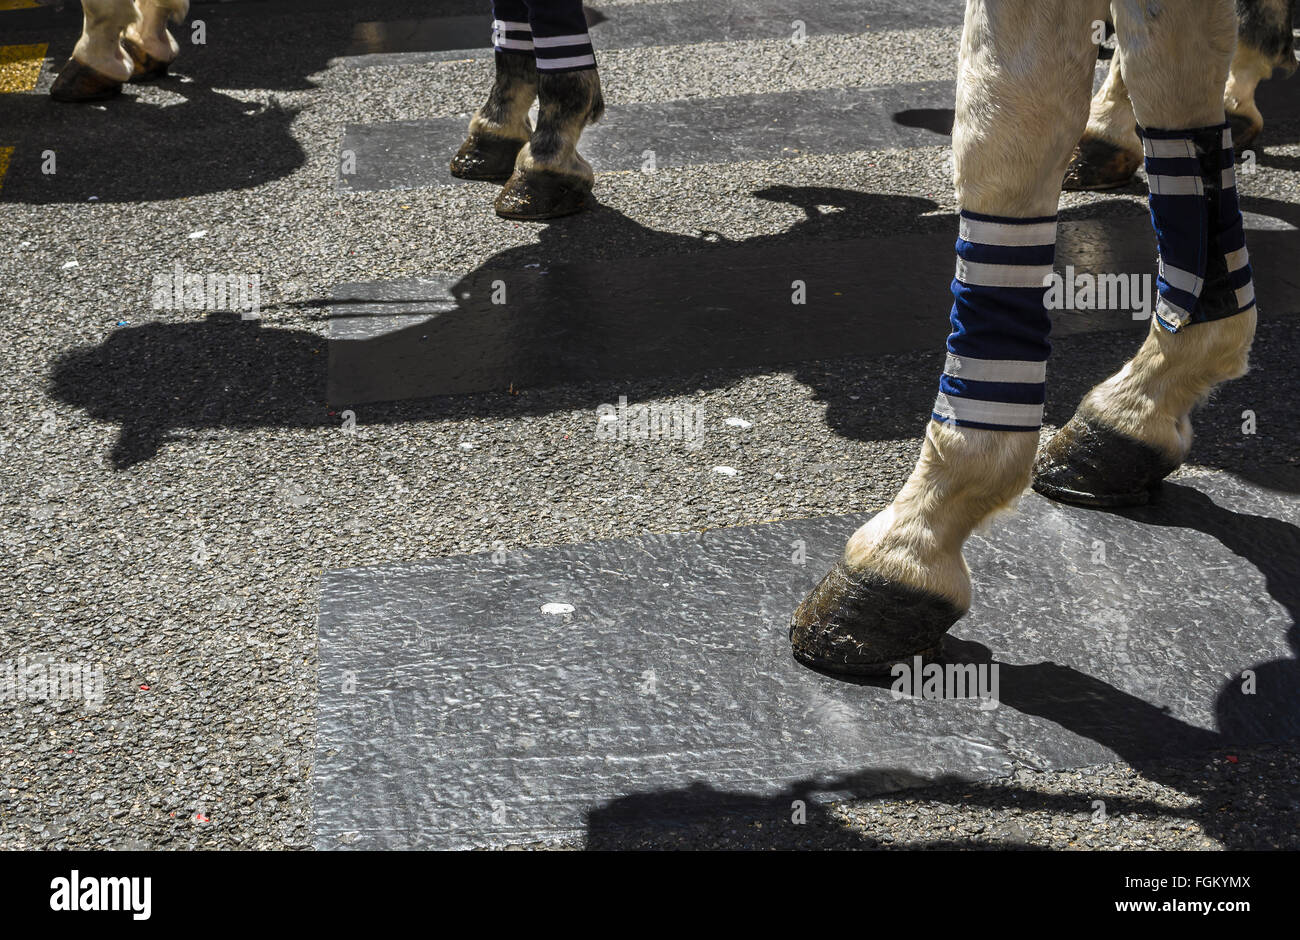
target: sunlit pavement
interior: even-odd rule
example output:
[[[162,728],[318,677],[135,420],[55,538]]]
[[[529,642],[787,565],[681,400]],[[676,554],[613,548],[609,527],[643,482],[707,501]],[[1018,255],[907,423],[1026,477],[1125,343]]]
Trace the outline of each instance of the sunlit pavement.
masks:
[[[601,3],[593,30],[610,117],[590,135],[598,208],[545,226],[498,220],[489,184],[453,184],[442,176],[449,146],[491,81],[487,48],[446,48],[486,16],[475,3],[196,2],[172,77],[99,106],[54,105],[45,94],[78,35],[79,10],[0,5],[0,290],[9,340],[1,364],[4,581],[0,661],[11,669],[65,665],[81,695],[0,697],[0,847],[294,847],[366,845],[361,829],[327,826],[340,757],[420,756],[410,737],[443,693],[421,689],[423,711],[383,718],[384,691],[411,690],[384,644],[418,662],[453,664],[490,648],[456,641],[457,628],[484,630],[493,618],[394,608],[385,632],[384,572],[493,564],[523,557],[598,559],[598,540],[670,536],[741,527],[869,512],[885,504],[911,468],[941,362],[954,225],[945,104],[954,76],[958,4],[814,3],[797,42],[784,7],[744,19],[708,3]],[[499,778],[406,774],[382,810],[390,844],[434,844],[455,827],[463,844],[786,846],[1295,847],[1300,813],[1294,744],[1237,744],[1216,692],[1251,666],[1276,722],[1239,738],[1287,737],[1293,719],[1296,539],[1295,319],[1300,133],[1294,81],[1270,89],[1253,172],[1239,175],[1264,316],[1248,376],[1223,388],[1197,416],[1198,441],[1161,517],[1118,518],[1061,510],[1041,500],[979,539],[971,558],[987,614],[953,630],[1012,671],[993,720],[1026,722],[1040,738],[986,740],[953,724],[927,759],[909,750],[953,702],[892,701],[887,690],[826,684],[821,709],[786,731],[857,728],[840,706],[868,693],[891,731],[826,780],[762,776],[761,736],[725,760],[726,736],[714,736],[715,767],[752,772],[752,786],[703,768],[701,789],[633,773],[550,819],[520,783],[528,751],[586,726],[606,755],[620,754],[584,716],[540,720],[522,707],[457,713],[473,733],[444,740],[429,767],[456,766],[455,740],[489,748]],[[793,665],[776,655],[787,604],[833,550],[832,526],[823,546],[774,590],[702,600],[698,572],[675,568],[645,605],[586,610],[566,597],[514,598],[520,610],[568,624],[555,656],[587,625],[597,643],[581,687],[694,721],[683,662],[718,669],[718,660],[666,655],[726,628],[704,614],[753,610],[755,689]],[[1048,517],[1068,521],[1081,579],[1097,576],[1095,539],[1123,587],[1143,584],[1133,553],[1193,539],[1217,559],[1155,607],[1107,605],[1080,580],[1057,584],[1032,563]],[[1082,393],[1128,357],[1146,324],[1119,310],[1058,319],[1047,420],[1064,423]],[[1063,196],[1063,252],[1126,271],[1144,271],[1145,190],[1140,182],[1113,194]],[[703,417],[694,440],[597,437],[599,407],[622,402]],[[362,628],[375,665],[351,670],[317,642],[319,623]],[[1177,728],[1185,750],[1135,749],[1107,730]],[[223,275],[226,310],[175,290],[177,274]],[[369,594],[335,607],[341,570],[371,569]],[[724,690],[758,730],[780,700]],[[1064,604],[1078,584],[1078,607],[1032,623],[1022,609],[1042,596]],[[1075,656],[1054,628],[1098,631]],[[751,570],[781,571],[796,548],[773,549]],[[1071,706],[1034,691],[1068,674]],[[438,584],[449,611],[477,594]],[[805,281],[808,304],[789,304],[793,281]],[[497,280],[514,302],[491,303]]]

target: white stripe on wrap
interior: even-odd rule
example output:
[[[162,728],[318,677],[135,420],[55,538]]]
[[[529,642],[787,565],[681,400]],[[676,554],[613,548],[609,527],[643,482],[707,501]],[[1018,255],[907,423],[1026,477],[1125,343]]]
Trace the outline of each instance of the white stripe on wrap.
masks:
[[[1231,132],[1230,128],[1224,128],[1222,132],[1221,143],[1222,148],[1225,150],[1232,148],[1233,144]]]
[[[1144,153],[1146,157],[1161,159],[1189,157],[1196,157],[1194,146],[1189,138],[1183,138],[1167,139],[1142,137]]]
[[[1245,266],[1249,261],[1249,257],[1247,247],[1243,246],[1243,248],[1224,254],[1226,266],[1229,272],[1233,272]]]
[[[540,70],[570,68],[595,65],[595,59],[593,54],[587,54],[578,56],[564,58],[548,59],[541,56],[537,57],[537,66]]]
[[[551,37],[542,37],[538,36],[534,38],[535,45],[540,48],[580,45],[590,45],[591,41],[588,33],[565,36]]]
[[[952,377],[972,381],[1040,384],[1046,382],[1046,362],[1037,362],[1013,360],[991,360],[960,356],[949,352],[943,372]]]
[[[1150,193],[1157,195],[1193,195],[1200,196],[1204,194],[1203,182],[1199,176],[1170,176],[1157,174],[1148,176],[1148,182]]]
[[[504,49],[511,49],[532,51],[534,47],[532,42],[528,40],[521,40],[502,38],[495,43],[495,48]]]
[[[1236,183],[1235,178],[1235,167],[1229,167],[1221,170],[1221,188],[1226,189],[1235,187]]]
[[[1018,247],[1056,245],[1057,225],[1056,221],[1022,224],[1016,224],[972,219],[962,215],[959,221],[959,237],[963,240],[974,243],[997,246]]]
[[[1171,286],[1175,288],[1197,296],[1201,294],[1204,284],[1204,279],[1184,270],[1168,264],[1160,257],[1158,265],[1159,275]]]
[[[1041,427],[1044,409],[1042,404],[1030,404],[991,402],[952,396],[939,392],[932,410],[936,414],[959,421],[971,421],[981,423],[1021,427],[1032,430]]]
[[[530,25],[525,22],[504,21],[494,20],[492,25],[494,30],[499,29],[509,31],[517,31],[530,32]]]
[[[1020,288],[1046,288],[1045,280],[1053,274],[1053,265],[1017,265],[970,262],[958,257],[955,275],[956,279],[969,286]]]
[[[1255,300],[1255,293],[1253,280],[1235,291],[1236,298],[1239,310],[1248,306]]]

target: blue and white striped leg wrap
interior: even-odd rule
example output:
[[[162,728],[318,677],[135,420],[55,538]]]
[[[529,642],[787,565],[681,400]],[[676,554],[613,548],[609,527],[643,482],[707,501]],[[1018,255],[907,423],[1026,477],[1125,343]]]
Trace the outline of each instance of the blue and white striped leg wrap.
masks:
[[[492,33],[494,51],[534,54],[534,43],[530,25],[528,21],[528,8],[524,0],[494,0],[492,7],[493,16]]]
[[[1037,431],[1042,425],[1047,360],[1050,352],[1050,321],[1044,301],[1054,259],[1057,217],[1010,218],[961,211],[956,273],[952,288],[955,300],[950,317],[953,329],[947,341],[948,354],[932,416],[935,420],[959,426],[1006,431]]]
[[[1236,191],[1231,134],[1227,124],[1181,131],[1138,128],[1143,142],[1150,194],[1151,216],[1159,247],[1157,322],[1171,333],[1195,323],[1225,318],[1250,309],[1255,303],[1253,283]]]
[[[561,72],[594,68],[596,63],[581,0],[533,0],[528,5],[521,0],[498,0],[494,3],[493,42],[497,51],[533,52],[538,71]]]

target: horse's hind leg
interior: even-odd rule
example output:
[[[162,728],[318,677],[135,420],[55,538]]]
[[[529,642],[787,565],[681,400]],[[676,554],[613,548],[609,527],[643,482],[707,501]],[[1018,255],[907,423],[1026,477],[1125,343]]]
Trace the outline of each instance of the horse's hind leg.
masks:
[[[125,49],[134,62],[134,81],[150,80],[164,76],[179,53],[179,46],[166,27],[169,22],[181,23],[188,13],[189,0],[137,0],[140,18],[126,29],[122,41]]]
[[[592,168],[576,149],[585,126],[599,119],[605,109],[596,62],[580,0],[528,0],[530,25],[536,56],[539,111],[537,125],[519,153],[513,173],[495,201],[496,212],[504,218],[527,220],[548,219],[580,211],[588,205],[595,177]]]
[[[1117,46],[1107,77],[1091,102],[1088,124],[1067,169],[1063,188],[1069,190],[1105,190],[1125,185],[1131,181],[1142,161],[1142,147],[1136,131],[1136,121],[1123,74],[1123,49]]]
[[[1052,273],[1060,185],[1068,159],[1086,121],[1096,54],[1090,22],[1104,12],[1104,4],[1064,0],[969,0],[963,33],[953,138],[957,200],[962,209],[948,358],[918,464],[893,503],[852,535],[839,562],[794,613],[790,634],[794,655],[802,662],[831,670],[866,673],[887,671],[892,663],[935,651],[948,628],[969,608],[972,586],[961,548],[976,525],[1017,498],[1028,483],[1042,420],[1050,322],[1044,303],[1047,276]]]
[[[1034,488],[1046,496],[1087,505],[1114,506],[1146,503],[1153,487],[1184,460],[1192,442],[1190,412],[1217,384],[1245,373],[1256,320],[1253,286],[1236,194],[1230,134],[1224,117],[1223,88],[1233,50],[1236,23],[1231,0],[1193,0],[1156,10],[1148,4],[1127,1],[1114,3],[1121,46],[1126,49],[1125,72],[1145,152],[1152,218],[1159,247],[1158,299],[1149,334],[1136,355],[1119,372],[1088,392],[1074,417],[1050,442],[1035,467]]]
[[[1297,67],[1292,29],[1294,0],[1247,0],[1237,5],[1240,16],[1237,45],[1226,85],[1224,100],[1228,120],[1232,128],[1234,147],[1240,150],[1250,145],[1263,128],[1263,117],[1254,100],[1257,85],[1271,76],[1275,68],[1287,75],[1294,73]]]

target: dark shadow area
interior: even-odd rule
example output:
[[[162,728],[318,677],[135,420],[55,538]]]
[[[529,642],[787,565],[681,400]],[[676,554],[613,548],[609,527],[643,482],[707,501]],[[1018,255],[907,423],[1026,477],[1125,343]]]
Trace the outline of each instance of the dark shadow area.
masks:
[[[1225,810],[1234,807],[1237,785],[1231,775],[1206,776],[1182,767],[1189,760],[1223,761],[1242,747],[1300,738],[1300,659],[1293,657],[1258,663],[1224,663],[1224,671],[1235,675],[1223,683],[1216,698],[1216,731],[1191,726],[1159,707],[1071,667],[1049,662],[1027,665],[999,662],[1001,706],[1039,717],[1104,746],[1148,778],[1196,799],[1197,808],[1176,811],[1140,801],[1111,800],[1107,813],[1192,816],[1208,835],[1231,849],[1261,848],[1253,828]],[[815,796],[834,793],[837,798],[867,799],[907,789],[909,798],[925,799],[930,792],[945,787],[968,791],[956,797],[949,791],[942,799],[982,807],[1079,813],[1079,797],[1030,792],[1009,784],[978,784],[959,777],[926,779],[901,768],[865,770],[837,779],[799,781],[776,797],[717,790],[702,784],[667,792],[631,794],[588,813],[587,849],[723,845],[763,849],[883,847],[875,836],[845,829]],[[1191,487],[1167,483],[1157,503],[1120,513],[1143,524],[1189,528],[1212,536],[1265,575],[1269,595],[1287,610],[1292,621],[1285,634],[1294,654],[1300,655],[1300,590],[1294,573],[1300,569],[1300,528],[1285,521],[1229,511]],[[943,656],[951,662],[992,664],[990,650],[981,644],[950,637]],[[965,848],[969,844],[955,840],[891,846],[914,848]],[[892,679],[834,678],[887,691]],[[806,803],[807,824],[791,825],[794,800]],[[1281,810],[1300,821],[1300,806],[1283,791]],[[1025,848],[1015,841],[989,840],[979,848]],[[1254,694],[1244,694],[1242,672],[1255,674]],[[1288,830],[1285,825],[1269,825],[1271,835]],[[1246,806],[1245,813],[1261,812],[1261,806]]]
[[[891,117],[894,122],[902,126],[925,129],[944,136],[951,136],[953,126],[955,119],[954,109],[949,108],[924,108],[903,110],[893,113]]]
[[[317,87],[311,78],[348,49],[355,23],[368,19],[407,15],[428,8],[417,0],[372,0],[362,4],[331,0],[242,0],[236,3],[193,3],[188,21],[171,29],[182,49],[170,75],[155,86],[186,99],[181,103],[158,107],[139,98],[141,86],[128,84],[121,96],[96,104],[55,103],[45,94],[0,94],[0,125],[7,129],[6,145],[16,145],[0,201],[40,204],[155,201],[250,188],[286,176],[304,165],[306,157],[289,130],[297,111],[273,100],[268,104],[242,101],[223,90],[298,91]],[[81,3],[70,0],[49,7],[5,12],[6,43],[46,42],[56,71],[65,63],[81,31]],[[451,0],[438,6],[443,15],[484,12],[473,0]],[[52,149],[57,155],[57,173],[42,173],[43,154]],[[203,22],[202,43],[195,43],[195,23]]]
[[[896,790],[960,783],[960,778],[923,778],[901,769],[865,770],[846,777],[797,781],[780,794],[767,796],[722,790],[700,783],[676,790],[631,794],[599,806],[587,812],[584,848],[591,851],[641,849],[698,849],[742,847],[767,850],[846,849],[880,848],[882,843],[871,836],[849,831],[830,815],[828,804],[817,799],[819,794],[834,793],[856,798],[867,798]],[[955,848],[960,846],[932,843],[925,848]],[[800,811],[804,821],[795,825],[791,819]],[[1028,848],[1014,843],[999,848]]]
[[[121,469],[151,458],[176,430],[212,427],[237,428],[260,426],[315,427],[339,421],[329,418],[318,395],[325,383],[326,353],[324,340],[305,330],[262,327],[256,320],[242,320],[239,314],[212,314],[202,321],[174,324],[149,324],[116,330],[101,345],[76,350],[62,357],[53,372],[49,393],[60,400],[75,400],[91,414],[122,424],[112,455],[113,465]]]
[[[1295,170],[1300,168],[1300,158],[1281,154],[1269,155],[1264,148],[1287,146],[1300,143],[1300,71],[1287,78],[1274,77],[1261,83],[1256,90],[1256,104],[1264,118],[1264,127],[1259,136],[1248,149],[1254,150],[1258,165],[1285,170]]]
[[[652,230],[607,207],[540,227],[538,243],[504,250],[452,285],[452,305],[431,319],[372,339],[328,342],[309,331],[216,315],[203,320],[122,328],[98,345],[68,352],[55,361],[49,394],[123,428],[113,461],[120,468],[149,458],[174,429],[221,426],[333,426],[329,412],[355,408],[360,423],[546,413],[593,407],[613,381],[629,395],[647,398],[731,385],[748,375],[786,365],[826,403],[828,425],[851,439],[879,440],[917,437],[930,411],[948,325],[952,218],[922,215],[936,208],[927,198],[867,194],[837,188],[773,186],[755,195],[800,207],[805,217],[785,231],[735,243],[707,231],[691,237]],[[1288,319],[1262,323],[1249,376],[1225,386],[1201,415],[1192,461],[1228,469],[1269,486],[1300,491],[1300,430],[1270,409],[1299,391],[1290,356],[1296,331]],[[1063,425],[1086,390],[1119,368],[1135,349],[1147,324],[1108,313],[1114,330],[1058,338],[1050,379],[1048,422]],[[432,376],[449,394],[410,401],[353,405],[358,398],[326,393],[331,371],[339,373],[339,347],[348,347],[350,373],[416,390]],[[387,304],[406,317],[412,304],[362,291],[352,299],[303,301],[300,306],[330,305],[329,317],[381,316]],[[891,254],[890,239],[851,240],[883,219],[921,240]],[[1252,253],[1295,251],[1296,232],[1251,232]],[[531,292],[529,301],[496,307],[490,299],[503,271],[512,288]],[[1295,206],[1248,198],[1244,208],[1287,221],[1300,217]],[[1082,248],[1101,270],[1123,269],[1104,238]],[[1248,438],[1239,432],[1245,408],[1269,415],[1266,432]],[[561,260],[602,255],[615,244],[637,256],[596,264]],[[807,305],[791,305],[791,284],[796,275],[807,284]],[[1145,224],[1143,209],[1121,202],[1119,218]],[[667,264],[685,264],[667,276]]]
[[[183,103],[160,107],[126,94],[107,103],[104,109],[56,103],[46,96],[18,95],[0,103],[0,119],[27,128],[39,128],[39,146],[17,147],[3,193],[4,201],[38,204],[148,202],[253,188],[286,176],[305,164],[306,155],[289,130],[297,111],[245,102],[197,83],[168,78],[159,86],[184,98]],[[42,173],[43,154],[51,149],[56,154],[56,173]]]

